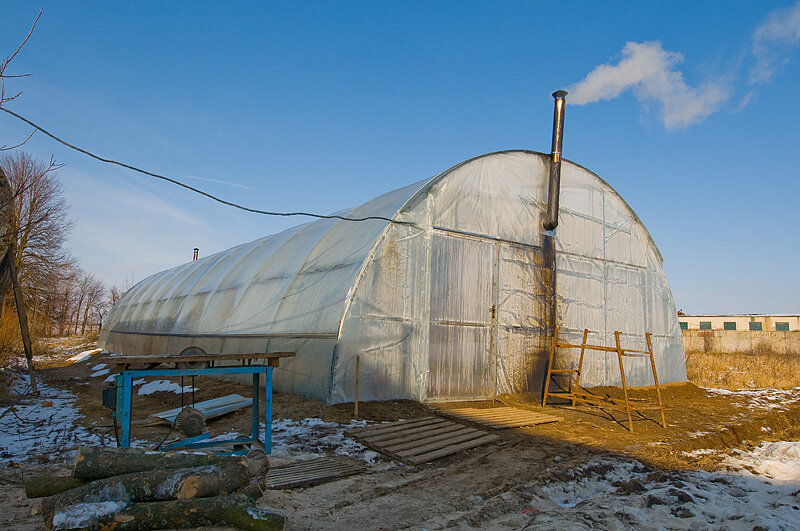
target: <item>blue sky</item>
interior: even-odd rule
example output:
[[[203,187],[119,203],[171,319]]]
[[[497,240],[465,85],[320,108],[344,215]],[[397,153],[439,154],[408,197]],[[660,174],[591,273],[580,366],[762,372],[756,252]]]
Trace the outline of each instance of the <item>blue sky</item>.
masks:
[[[618,190],[640,216],[658,244],[677,306],[687,312],[800,312],[798,223],[800,119],[800,8],[797,2],[553,2],[241,3],[46,3],[34,36],[14,62],[11,73],[33,72],[34,76],[9,82],[24,93],[11,108],[73,142],[103,155],[163,173],[257,209],[333,212],[437,173],[469,157],[502,149],[523,148],[549,152],[553,90],[568,87],[583,106],[568,101],[563,156],[594,170]],[[67,163],[60,173],[77,224],[69,245],[85,269],[118,286],[189,260],[194,246],[203,256],[306,221],[244,214],[218,205],[167,184],[100,163],[67,150],[38,134],[25,147],[34,155]],[[22,39],[40,6],[25,2],[2,2],[0,54],[8,55]],[[30,130],[6,114],[0,117],[0,144],[16,144]],[[662,70],[650,71],[653,56],[664,61]]]

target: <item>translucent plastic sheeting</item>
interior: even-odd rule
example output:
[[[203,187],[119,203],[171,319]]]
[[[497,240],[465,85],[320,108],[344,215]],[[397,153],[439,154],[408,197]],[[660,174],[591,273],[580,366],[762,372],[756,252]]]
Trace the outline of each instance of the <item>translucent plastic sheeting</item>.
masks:
[[[511,392],[540,392],[554,323],[561,325],[567,338],[577,337],[588,327],[606,345],[618,329],[627,345],[634,346],[652,331],[660,379],[665,382],[685,380],[685,365],[677,318],[657,248],[637,216],[609,185],[587,170],[567,161],[563,163],[560,223],[553,237],[540,228],[547,197],[548,155],[515,151],[490,154],[461,163],[436,177],[387,193],[343,214],[358,217],[376,215],[410,222],[414,225],[326,220],[306,224],[149,277],[131,289],[113,309],[100,336],[103,346],[113,352],[131,354],[177,353],[191,345],[222,353],[292,350],[298,354],[275,371],[275,389],[335,402],[352,401],[355,388],[355,357],[360,356],[360,397],[365,400],[401,398],[444,400],[485,398]],[[593,359],[587,361],[582,380],[588,384],[618,384],[617,360]],[[637,360],[625,368],[630,385],[650,384],[649,370]],[[573,352],[558,352],[558,363],[565,367],[577,362]],[[553,260],[555,256],[556,311],[553,315]],[[554,252],[545,252],[547,238],[554,242]]]

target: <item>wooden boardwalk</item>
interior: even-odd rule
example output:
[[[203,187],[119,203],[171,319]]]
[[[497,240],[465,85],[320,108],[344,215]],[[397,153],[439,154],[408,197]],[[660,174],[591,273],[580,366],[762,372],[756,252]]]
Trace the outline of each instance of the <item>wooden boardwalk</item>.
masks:
[[[498,440],[499,436],[438,417],[426,417],[416,419],[376,425],[369,427],[350,430],[346,433],[363,444],[383,454],[407,464],[416,465]]]
[[[363,462],[333,458],[325,457],[295,463],[270,469],[265,478],[266,489],[287,489],[318,484],[332,481],[346,476],[360,473],[366,471],[366,466]]]
[[[461,408],[436,410],[440,414],[480,424],[492,428],[500,429],[535,425],[560,421],[563,418],[555,416],[512,407],[495,407],[491,408]]]

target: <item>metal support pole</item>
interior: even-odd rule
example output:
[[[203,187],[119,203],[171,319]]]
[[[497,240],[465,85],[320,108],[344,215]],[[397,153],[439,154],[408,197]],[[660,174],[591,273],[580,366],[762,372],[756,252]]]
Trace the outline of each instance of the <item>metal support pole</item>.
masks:
[[[260,374],[255,372],[252,376],[252,400],[251,423],[251,435],[253,439],[259,439],[259,417],[260,401],[259,397],[260,391]]]
[[[124,448],[130,447],[131,429],[132,403],[132,377],[130,373],[126,371],[121,374],[122,386],[118,388],[117,392],[122,394],[122,402],[121,415],[119,418],[121,432],[120,439],[120,446]]]
[[[266,367],[265,386],[265,422],[264,449],[266,454],[271,454],[272,442],[272,429],[271,425],[272,419],[272,375],[273,367],[270,366]]]

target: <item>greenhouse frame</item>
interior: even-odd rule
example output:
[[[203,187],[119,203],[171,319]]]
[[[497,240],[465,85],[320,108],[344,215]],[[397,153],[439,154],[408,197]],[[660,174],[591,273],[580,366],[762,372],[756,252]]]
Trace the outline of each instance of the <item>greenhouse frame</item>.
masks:
[[[323,218],[150,276],[130,289],[112,310],[103,327],[99,344],[111,353],[131,355],[177,354],[193,346],[210,353],[297,352],[274,372],[274,390],[336,403],[354,400],[356,356],[359,360],[359,391],[361,400],[412,399],[427,402],[489,399],[512,393],[542,393],[554,325],[561,327],[561,338],[579,343],[585,328],[590,330],[592,342],[613,345],[615,329],[621,331],[624,345],[643,349],[645,332],[651,332],[659,380],[667,383],[687,380],[682,339],[672,296],[662,266],[662,257],[646,228],[626,202],[602,178],[574,163],[563,160],[559,225],[552,233],[541,228],[547,200],[550,155],[522,150],[491,153],[465,161],[436,176],[382,195],[339,215],[356,218],[379,216],[393,220],[349,221]],[[584,385],[620,385],[617,357],[594,356],[586,359],[581,380]],[[653,380],[648,360],[634,359],[624,366],[628,385],[651,385]],[[556,361],[562,367],[576,364],[577,351],[558,351]]]

